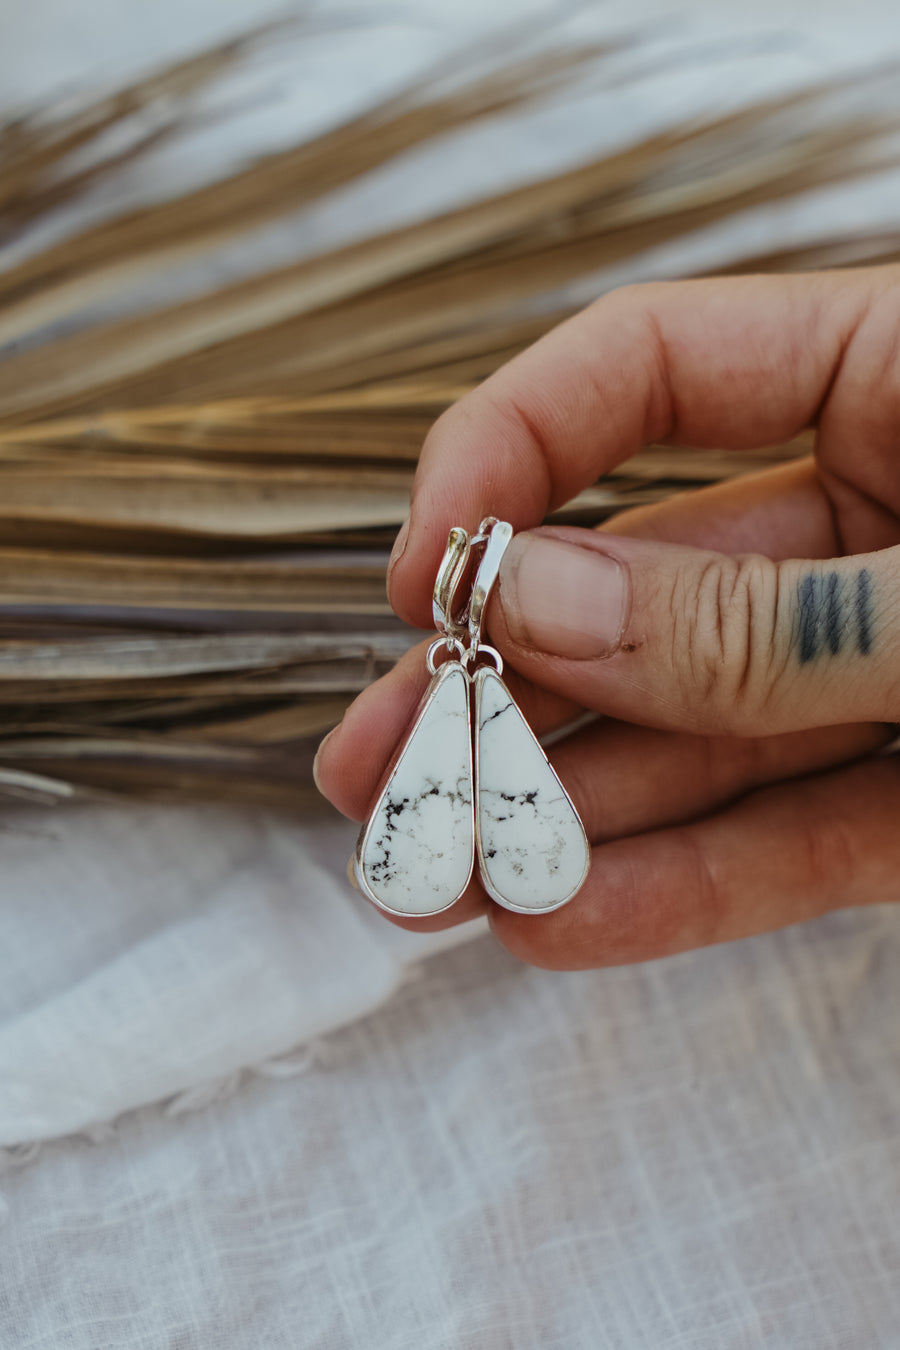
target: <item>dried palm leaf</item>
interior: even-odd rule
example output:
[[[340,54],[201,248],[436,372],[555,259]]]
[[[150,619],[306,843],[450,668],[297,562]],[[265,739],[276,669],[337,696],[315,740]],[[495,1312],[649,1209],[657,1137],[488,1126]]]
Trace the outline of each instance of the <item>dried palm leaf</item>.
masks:
[[[614,49],[593,46],[561,50],[548,57],[525,57],[457,89],[428,94],[434,79],[421,80],[398,96],[390,97],[353,119],[306,142],[267,157],[231,177],[90,228],[21,262],[0,279],[0,342],[59,319],[161,267],[169,267],[307,205],[423,142],[555,91],[585,65]],[[199,66],[207,76],[235,56],[235,43],[217,53],[219,67],[200,57]],[[128,105],[136,100],[133,90],[103,104]],[[45,202],[40,195],[30,202],[35,213]]]
[[[191,396],[209,400],[229,394],[311,392],[360,383],[358,363],[407,350],[456,332],[512,320],[516,304],[544,293],[745,209],[860,176],[895,162],[900,115],[875,114],[827,123],[833,92],[827,88],[807,94],[798,124],[797,99],[776,99],[754,110],[759,136],[735,163],[735,138],[742,146],[755,119],[749,112],[666,133],[595,163],[449,213],[139,317],[105,323],[11,357],[0,371],[0,423],[13,423],[70,410],[139,406]]]
[[[587,71],[618,77],[621,48],[568,48],[538,57],[514,43],[506,60],[464,78],[452,64],[342,125],[178,197],[108,220],[25,256],[0,276],[0,340],[11,344],[0,382],[0,796],[52,802],[112,792],[215,796],[300,807],[308,800],[312,747],[356,693],[418,639],[392,619],[383,591],[387,548],[407,508],[412,471],[428,425],[457,397],[566,314],[559,288],[591,280],[602,290],[604,270],[746,210],[877,171],[895,162],[900,115],[871,88],[867,106],[846,107],[846,88],[824,85],[723,116],[679,125],[555,176],[170,304],[152,305],[153,284],[185,261],[290,214],[417,145],[559,91]],[[186,99],[241,56],[246,42],[215,50],[96,103],[62,124],[45,118],[0,129],[0,212],[8,234],[88,183],[75,172],[75,151],[94,144],[93,173],[115,173],[116,159],[101,152],[104,133],[140,112],[146,115],[125,153],[132,158],[180,123],[164,114],[173,94]],[[738,457],[652,446],[580,495],[558,517],[592,524],[618,509],[809,452],[805,439]],[[856,240],[833,238],[732,261],[731,270],[831,265],[900,255],[900,232]],[[98,318],[97,299],[114,292],[119,317]]]
[[[0,124],[0,243],[7,243],[31,221],[67,201],[183,129],[198,95],[246,56],[250,47],[284,29],[284,21],[259,27],[250,34],[220,44],[82,106],[72,106],[24,115]],[[0,305],[6,296],[6,277],[0,296]],[[85,151],[93,152],[85,163]]]

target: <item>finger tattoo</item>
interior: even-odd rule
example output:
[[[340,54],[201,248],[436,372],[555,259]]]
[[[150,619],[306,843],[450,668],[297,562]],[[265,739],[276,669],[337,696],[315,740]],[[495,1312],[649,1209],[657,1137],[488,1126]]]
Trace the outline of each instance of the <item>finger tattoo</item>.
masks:
[[[798,619],[795,629],[795,645],[800,663],[805,664],[825,654],[834,656],[843,650],[854,650],[861,655],[869,655],[873,646],[873,622],[872,579],[869,570],[859,569],[854,583],[835,571],[824,573],[810,572],[801,577],[797,591]]]

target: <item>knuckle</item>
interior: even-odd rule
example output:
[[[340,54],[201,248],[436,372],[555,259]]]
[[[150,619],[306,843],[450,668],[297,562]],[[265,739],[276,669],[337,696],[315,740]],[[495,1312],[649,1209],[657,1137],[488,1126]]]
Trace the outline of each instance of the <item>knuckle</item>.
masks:
[[[702,709],[703,723],[729,735],[759,734],[761,718],[764,722],[776,680],[774,628],[778,611],[778,565],[759,554],[736,557],[714,555],[696,572],[688,570],[675,576],[669,596],[673,666],[684,687],[682,692]]]

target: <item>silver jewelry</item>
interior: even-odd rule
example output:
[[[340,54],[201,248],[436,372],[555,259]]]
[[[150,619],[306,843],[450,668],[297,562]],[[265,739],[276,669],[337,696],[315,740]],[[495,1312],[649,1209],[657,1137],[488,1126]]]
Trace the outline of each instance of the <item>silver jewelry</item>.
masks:
[[[499,652],[482,641],[485,609],[513,531],[510,525],[489,516],[472,539],[462,527],[452,528],[434,587],[433,614],[441,635],[429,647],[426,659],[432,677],[408,735],[389,765],[372,811],[358,838],[354,871],[361,890],[383,910],[400,916],[438,915],[456,902],[470,883],[476,857],[483,888],[500,905],[521,913],[548,913],[571,900],[584,883],[590,866],[590,848],[580,817],[502,678],[503,662]],[[455,597],[472,566],[473,552],[478,559],[469,596],[460,610]]]

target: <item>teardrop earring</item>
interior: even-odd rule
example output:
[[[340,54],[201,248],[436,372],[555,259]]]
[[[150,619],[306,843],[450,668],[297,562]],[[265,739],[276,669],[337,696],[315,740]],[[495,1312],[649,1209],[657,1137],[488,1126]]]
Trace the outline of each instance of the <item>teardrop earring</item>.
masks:
[[[426,659],[432,678],[419,705],[411,730],[388,767],[371,813],[358,838],[354,868],[357,882],[364,894],[386,912],[400,916],[426,916],[441,913],[463,895],[475,865],[470,681],[464,644],[451,633],[453,596],[468,565],[471,545],[464,529],[452,530],[435,585],[433,605],[436,622],[444,635],[431,644]],[[435,662],[442,649],[447,659],[438,667]]]
[[[502,678],[503,662],[497,650],[481,642],[485,610],[504,552],[514,534],[510,525],[488,518],[480,524],[478,538],[487,537],[484,555],[475,580],[469,610],[469,665],[473,667],[475,814],[476,851],[482,884],[491,898],[504,907],[522,913],[545,913],[560,907],[574,897],[586,879],[590,864],[590,848],[579,814]],[[480,654],[490,657],[492,665],[477,665]]]
[[[474,707],[476,803],[475,827],[478,863],[484,889],[501,906],[522,913],[542,913],[558,908],[574,897],[586,879],[591,855],[584,828],[572,802],[497,669],[485,665],[474,675]]]
[[[433,613],[442,636],[433,641],[426,656],[432,678],[410,732],[389,767],[372,811],[358,839],[355,869],[361,890],[387,913],[424,916],[443,912],[461,896],[471,878],[476,852],[484,889],[498,904],[521,913],[547,913],[572,899],[586,879],[591,858],[588,840],[576,810],[502,678],[503,662],[498,651],[482,641],[485,611],[513,527],[492,517],[483,520],[474,538],[459,526],[451,530],[434,588]],[[461,610],[456,611],[456,593],[469,569],[473,548],[481,551],[470,594]],[[442,648],[447,658],[439,667],[434,663]],[[474,702],[474,762],[472,711]]]

